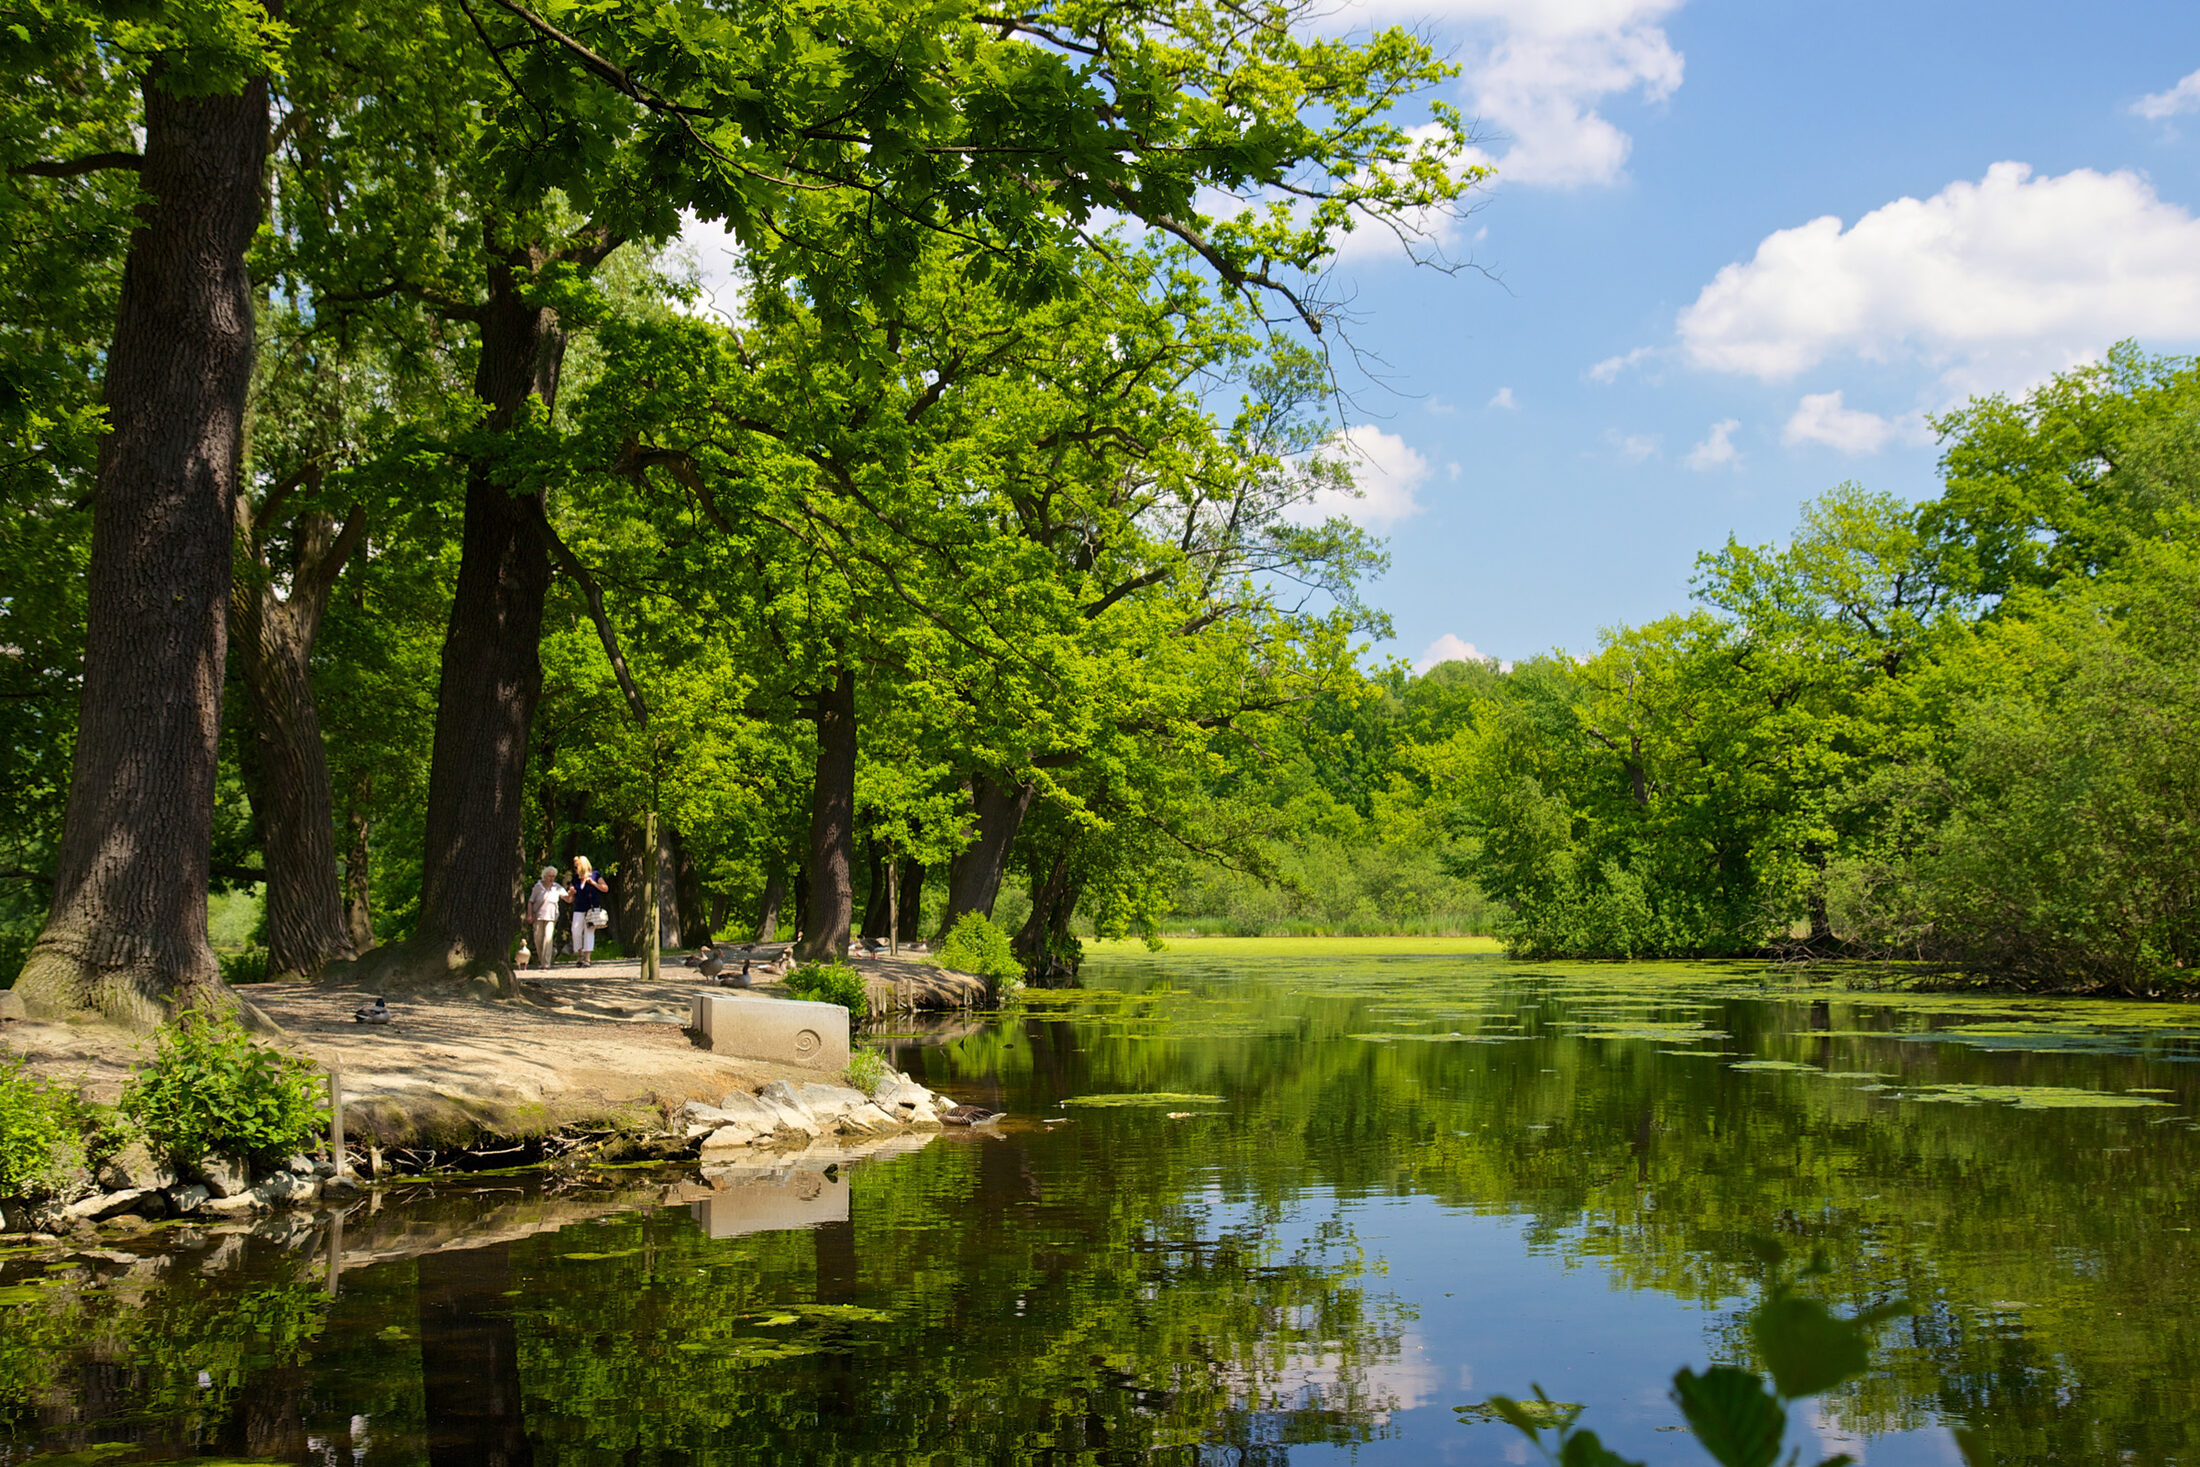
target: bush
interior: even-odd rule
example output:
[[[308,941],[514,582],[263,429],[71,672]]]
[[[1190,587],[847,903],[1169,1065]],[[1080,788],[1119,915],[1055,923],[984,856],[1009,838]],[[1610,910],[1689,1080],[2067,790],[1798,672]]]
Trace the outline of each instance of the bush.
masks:
[[[783,980],[782,987],[790,997],[837,1004],[848,1009],[852,1023],[861,1023],[870,1015],[865,980],[855,969],[844,963],[828,963],[797,968]]]
[[[59,1177],[82,1163],[81,1107],[74,1093],[28,1072],[21,1058],[0,1059],[0,1196],[34,1196],[50,1190]]]
[[[122,1092],[121,1109],[143,1131],[152,1150],[187,1164],[207,1155],[224,1155],[261,1166],[313,1147],[327,1126],[324,1081],[315,1065],[258,1045],[235,1020],[191,1011],[159,1034],[154,1058],[136,1070]]]
[[[263,946],[232,953],[217,953],[217,962],[222,979],[231,986],[268,982],[269,953]]]
[[[868,1095],[888,1076],[889,1070],[882,1056],[871,1050],[856,1050],[844,1071],[844,1080],[850,1086]]]
[[[1022,979],[1023,968],[1013,951],[1010,937],[1002,928],[980,913],[970,912],[959,918],[932,956],[938,966],[975,975],[998,987],[1006,987]]]

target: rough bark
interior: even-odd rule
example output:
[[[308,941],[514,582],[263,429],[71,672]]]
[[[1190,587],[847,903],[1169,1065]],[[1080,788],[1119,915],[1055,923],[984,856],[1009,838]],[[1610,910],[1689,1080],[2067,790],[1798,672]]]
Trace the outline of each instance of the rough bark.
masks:
[[[344,860],[344,917],[347,934],[356,953],[363,953],[374,947],[371,907],[371,824],[364,812],[367,790],[356,791],[353,807],[347,817],[350,838]]]
[[[1033,893],[1032,912],[1012,941],[1013,950],[1025,968],[1027,980],[1039,987],[1073,986],[1076,980],[1077,962],[1069,927],[1082,891],[1082,881],[1075,875],[1066,852],[1055,859],[1046,878]]]
[[[188,1002],[239,1003],[222,983],[207,936],[206,906],[232,561],[233,520],[253,351],[253,298],[244,257],[261,215],[269,88],[255,79],[237,95],[182,98],[164,92],[157,61],[146,80],[142,185],[148,197],[129,241],[105,383],[110,433],[100,448],[94,502],[85,665],[77,742],[49,916],[14,989],[31,1015],[56,1018],[99,1018],[148,1029]]]
[[[617,821],[613,828],[620,864],[613,905],[616,930],[622,949],[630,955],[640,955],[645,945],[645,913],[650,889],[645,875],[651,866],[644,858],[644,827],[637,821]],[[675,836],[668,826],[660,824],[657,859],[654,864],[659,916],[658,946],[681,946],[684,916],[678,887]]]
[[[922,932],[922,901],[925,873],[924,864],[904,857],[900,874],[900,892],[898,898],[898,928],[895,939],[899,943],[911,943],[919,940]]]
[[[779,915],[787,894],[787,879],[783,866],[775,861],[768,870],[765,886],[760,898],[754,940],[760,943],[772,940],[776,936]]]
[[[684,948],[700,947],[713,941],[716,926],[703,888],[700,868],[683,837],[675,828],[666,835],[672,898],[677,914],[673,929],[673,942]]]
[[[857,743],[854,671],[844,668],[817,697],[817,749],[807,872],[809,898],[798,959],[806,963],[830,961],[846,957],[853,914],[852,869]]]
[[[421,912],[413,938],[376,950],[353,979],[386,986],[452,977],[492,977],[499,994],[516,992],[507,954],[521,919],[524,786],[531,723],[541,690],[539,639],[551,571],[542,491],[515,491],[493,450],[469,463],[459,572],[443,651],[426,811]],[[492,436],[515,428],[530,404],[552,404],[568,335],[555,310],[529,301],[527,288],[546,260],[515,251],[491,264],[474,387]]]
[[[887,866],[884,846],[874,839],[867,843],[867,894],[861,921],[862,935],[867,939],[884,940],[888,937],[889,911],[892,904],[886,872]]]
[[[955,858],[950,868],[948,899],[940,930],[943,935],[966,912],[978,912],[990,918],[1014,842],[1032,802],[1035,788],[1030,784],[980,779],[973,786],[973,843]]]
[[[297,522],[288,595],[279,590],[265,562],[261,527],[240,500],[237,516],[246,561],[239,567],[231,601],[231,645],[247,701],[254,752],[251,791],[265,852],[267,940],[270,976],[315,976],[327,962],[357,955],[345,917],[335,846],[333,795],[309,667],[312,650],[336,577],[358,541],[363,521],[354,515],[340,531],[328,516],[310,512]]]

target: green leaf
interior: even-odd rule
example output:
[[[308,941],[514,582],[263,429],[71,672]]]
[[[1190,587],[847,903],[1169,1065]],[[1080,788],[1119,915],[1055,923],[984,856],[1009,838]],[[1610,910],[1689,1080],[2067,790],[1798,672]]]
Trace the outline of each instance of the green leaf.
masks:
[[[1584,1430],[1567,1436],[1558,1460],[1562,1467],[1643,1467],[1643,1463],[1622,1457],[1604,1447],[1593,1431]]]
[[[1791,1399],[1818,1394],[1868,1370],[1870,1341],[1866,1326],[1885,1314],[1878,1312],[1860,1321],[1839,1318],[1817,1301],[1780,1291],[1760,1304],[1751,1314],[1751,1335],[1780,1395]]]
[[[1756,1374],[1731,1367],[1715,1366],[1700,1375],[1685,1367],[1673,1377],[1673,1397],[1700,1443],[1722,1467],[1772,1467],[1786,1427],[1786,1410]]]

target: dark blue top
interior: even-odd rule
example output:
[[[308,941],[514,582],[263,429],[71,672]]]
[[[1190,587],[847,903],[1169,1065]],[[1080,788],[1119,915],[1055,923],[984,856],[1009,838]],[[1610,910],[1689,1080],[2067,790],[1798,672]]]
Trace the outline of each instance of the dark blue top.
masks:
[[[593,872],[578,882],[574,891],[573,905],[575,912],[586,912],[602,906],[607,884],[600,872]]]

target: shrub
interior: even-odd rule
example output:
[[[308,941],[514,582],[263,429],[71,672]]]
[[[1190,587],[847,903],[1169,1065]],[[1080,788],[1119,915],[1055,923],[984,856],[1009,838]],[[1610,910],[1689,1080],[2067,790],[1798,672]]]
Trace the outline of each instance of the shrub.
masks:
[[[782,986],[791,997],[838,1004],[848,1009],[852,1023],[861,1023],[870,1015],[865,980],[855,969],[844,963],[828,963],[799,967],[784,979]]]
[[[73,1092],[28,1072],[21,1058],[0,1058],[0,1196],[31,1196],[46,1193],[60,1176],[82,1162],[81,1107]]]
[[[1020,980],[1023,973],[1022,963],[1015,956],[1008,933],[979,912],[969,912],[959,918],[933,955],[934,962],[941,967],[972,974],[1004,988]]]
[[[208,1154],[230,1156],[261,1165],[312,1147],[328,1125],[323,1082],[315,1065],[259,1045],[231,1018],[190,1011],[158,1036],[155,1057],[135,1071],[123,1090],[121,1109],[144,1133],[153,1150],[188,1164]]]
[[[850,1086],[868,1095],[888,1076],[889,1070],[882,1056],[871,1050],[860,1049],[853,1053],[844,1073],[845,1082]]]
[[[217,962],[222,979],[231,986],[268,982],[269,952],[263,946],[232,953],[217,953]]]

